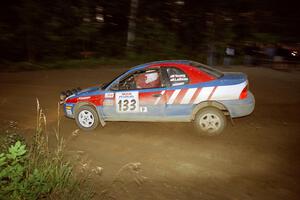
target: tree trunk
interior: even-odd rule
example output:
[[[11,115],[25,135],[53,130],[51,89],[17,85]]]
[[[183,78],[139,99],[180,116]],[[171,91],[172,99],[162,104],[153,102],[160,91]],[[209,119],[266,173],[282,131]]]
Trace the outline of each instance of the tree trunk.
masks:
[[[131,0],[130,8],[130,12],[128,28],[127,37],[127,49],[128,49],[132,48],[134,40],[135,40],[136,21],[137,10],[138,6],[138,0]]]

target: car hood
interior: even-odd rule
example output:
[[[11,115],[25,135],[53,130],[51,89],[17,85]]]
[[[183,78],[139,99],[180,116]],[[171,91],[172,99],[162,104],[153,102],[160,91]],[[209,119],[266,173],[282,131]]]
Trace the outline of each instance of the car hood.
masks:
[[[81,96],[90,95],[92,93],[100,90],[100,87],[98,86],[96,87],[92,87],[86,88],[80,91],[75,95],[77,96]]]
[[[97,93],[99,93],[99,91],[102,91],[100,86],[93,86],[95,87],[91,87],[83,89],[74,93],[66,98],[66,100],[69,99],[73,98],[76,97],[74,98],[85,96],[89,96],[93,95]]]

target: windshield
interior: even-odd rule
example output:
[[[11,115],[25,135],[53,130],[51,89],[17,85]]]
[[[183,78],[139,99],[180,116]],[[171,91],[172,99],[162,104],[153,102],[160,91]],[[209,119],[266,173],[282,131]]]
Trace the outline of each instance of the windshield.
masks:
[[[219,78],[223,76],[224,74],[220,71],[218,70],[205,65],[204,64],[192,61],[191,63],[190,61],[190,65],[199,69],[205,72],[210,75],[215,76],[213,77]]]
[[[124,72],[120,75],[115,78],[111,81],[107,83],[104,83],[101,87],[102,90],[104,90],[112,83],[120,77],[124,75],[124,74],[128,72],[129,71],[126,71]]]

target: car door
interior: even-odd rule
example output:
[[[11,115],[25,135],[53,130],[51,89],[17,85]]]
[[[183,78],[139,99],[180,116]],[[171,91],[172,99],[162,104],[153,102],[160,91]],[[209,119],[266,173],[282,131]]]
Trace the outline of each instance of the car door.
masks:
[[[138,70],[126,76],[119,81],[114,85],[106,92],[104,96],[103,107],[103,113],[107,121],[158,121],[164,117],[165,101],[165,95],[164,97],[165,90],[162,79],[160,68],[156,68],[154,69]]]
[[[165,112],[165,117],[172,121],[184,121],[189,120],[193,107],[192,103],[195,93],[197,93],[197,86],[191,87],[189,84],[190,79],[186,73],[179,68],[170,66],[167,67],[164,67],[162,73],[166,74],[169,83],[165,93],[165,98],[166,103]]]

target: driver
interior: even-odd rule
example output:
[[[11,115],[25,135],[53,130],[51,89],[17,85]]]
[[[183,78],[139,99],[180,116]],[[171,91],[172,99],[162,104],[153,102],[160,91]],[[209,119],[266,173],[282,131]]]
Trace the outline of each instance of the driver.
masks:
[[[137,88],[155,88],[160,87],[160,82],[158,72],[152,72],[150,73],[142,73],[136,76],[135,79]]]

